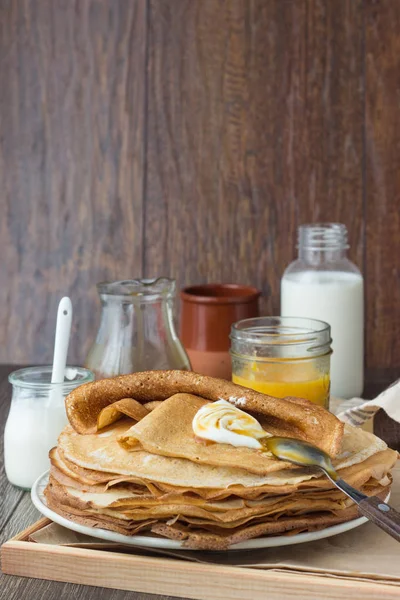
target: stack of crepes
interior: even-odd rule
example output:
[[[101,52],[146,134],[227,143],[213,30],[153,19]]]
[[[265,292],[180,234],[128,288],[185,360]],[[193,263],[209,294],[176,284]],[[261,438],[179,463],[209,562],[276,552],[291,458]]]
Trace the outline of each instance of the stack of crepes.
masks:
[[[192,425],[195,414],[208,403],[224,400],[256,418],[268,434],[302,439],[322,448],[330,455],[342,478],[368,495],[387,496],[391,482],[390,471],[397,459],[397,453],[375,436],[342,423],[328,411],[305,400],[296,398],[276,399],[231,383],[185,371],[152,371],[93,382],[77,388],[65,400],[70,423],[60,435],[58,445],[50,452],[51,464],[50,480],[45,492],[48,506],[59,514],[84,525],[111,530],[130,536],[136,534],[154,535],[182,541],[185,548],[220,550],[245,540],[261,536],[285,535],[317,530],[358,517],[356,506],[330,483],[318,470],[293,466],[257,449],[209,442],[196,438]]]

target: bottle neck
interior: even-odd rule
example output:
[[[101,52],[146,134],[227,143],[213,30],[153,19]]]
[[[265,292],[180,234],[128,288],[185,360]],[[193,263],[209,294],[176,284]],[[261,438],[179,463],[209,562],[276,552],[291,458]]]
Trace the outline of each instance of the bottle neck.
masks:
[[[324,223],[320,224],[313,224],[300,226],[298,232],[298,240],[299,258],[304,261],[316,265],[342,260],[347,257],[348,241],[347,230],[344,225],[336,223]]]
[[[324,263],[335,262],[342,260],[347,258],[347,249],[341,248],[318,249],[307,247],[299,247],[298,255],[301,260],[308,263],[315,265],[319,265]]]

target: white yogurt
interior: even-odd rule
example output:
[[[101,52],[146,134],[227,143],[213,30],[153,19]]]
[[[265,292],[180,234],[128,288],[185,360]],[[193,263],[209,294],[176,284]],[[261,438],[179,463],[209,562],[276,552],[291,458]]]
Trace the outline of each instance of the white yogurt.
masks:
[[[261,444],[258,440],[272,435],[263,430],[259,422],[249,414],[235,407],[228,401],[222,399],[215,402],[206,404],[198,410],[193,420],[192,427],[194,433],[197,437],[219,443],[228,444],[238,447],[246,447],[256,449],[262,448]]]
[[[49,469],[50,465],[48,454],[51,448],[57,445],[58,436],[68,422],[63,402],[56,402],[54,406],[48,407],[45,399],[35,398],[31,400],[20,399],[12,403],[4,434],[4,453],[5,469],[8,480],[14,485],[26,489],[30,489],[37,478],[45,471]]]

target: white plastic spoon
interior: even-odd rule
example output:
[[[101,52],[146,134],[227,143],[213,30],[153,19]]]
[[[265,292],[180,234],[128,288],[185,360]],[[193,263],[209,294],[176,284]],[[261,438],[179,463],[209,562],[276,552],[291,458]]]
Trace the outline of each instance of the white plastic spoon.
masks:
[[[55,337],[51,384],[63,384],[64,382],[72,319],[72,304],[69,297],[63,297],[60,302],[58,307]],[[63,390],[61,385],[54,385],[49,395],[47,405],[47,427],[53,429],[54,427],[54,439],[56,444],[59,433],[68,422],[64,407]]]
[[[73,310],[71,301],[69,297],[63,297],[60,302],[58,307],[56,328],[54,348],[53,365],[51,383],[63,383],[64,381],[68,350],[69,344]]]

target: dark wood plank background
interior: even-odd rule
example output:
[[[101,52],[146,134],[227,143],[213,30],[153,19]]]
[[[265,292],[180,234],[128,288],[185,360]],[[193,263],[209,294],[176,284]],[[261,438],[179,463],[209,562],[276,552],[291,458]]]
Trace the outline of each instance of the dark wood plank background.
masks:
[[[56,307],[61,295],[70,294],[75,312],[70,362],[82,362],[95,333],[99,314],[95,285],[100,280],[163,275],[176,276],[179,285],[208,281],[238,281],[259,286],[264,291],[263,309],[266,314],[279,313],[279,282],[284,269],[295,255],[296,226],[307,221],[336,220],[349,226],[352,257],[365,273],[367,308],[367,365],[374,368],[400,367],[400,36],[400,1],[385,0],[0,0],[0,362],[39,363],[51,360]]]

